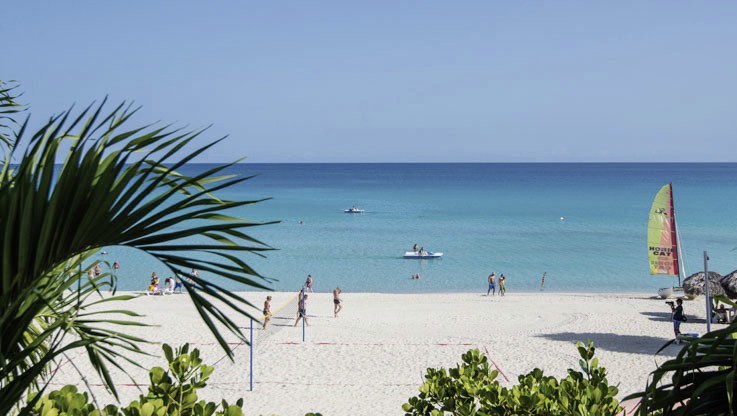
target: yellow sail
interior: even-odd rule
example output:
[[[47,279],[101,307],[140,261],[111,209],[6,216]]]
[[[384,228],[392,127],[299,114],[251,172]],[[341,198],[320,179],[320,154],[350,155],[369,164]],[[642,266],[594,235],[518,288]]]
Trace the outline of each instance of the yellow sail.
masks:
[[[673,201],[672,188],[671,183],[662,187],[654,199],[650,212],[648,227],[648,248],[650,267],[650,273],[654,275],[679,275],[679,257]]]

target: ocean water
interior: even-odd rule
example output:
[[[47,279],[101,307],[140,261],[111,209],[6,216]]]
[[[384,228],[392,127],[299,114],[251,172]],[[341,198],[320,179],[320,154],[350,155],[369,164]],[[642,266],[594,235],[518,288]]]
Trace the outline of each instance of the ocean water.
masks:
[[[313,275],[315,291],[329,291],[339,285],[345,292],[421,293],[426,292],[486,292],[486,278],[490,272],[507,276],[508,292],[653,292],[658,288],[678,283],[675,277],[649,276],[647,253],[647,223],[650,206],[657,191],[668,182],[673,184],[677,219],[687,274],[703,270],[703,251],[710,253],[709,269],[725,274],[737,269],[737,164],[553,164],[240,164],[231,172],[255,177],[219,195],[229,199],[272,199],[240,209],[232,214],[258,221],[279,220],[278,224],[251,228],[246,232],[278,250],[267,252],[264,259],[250,254],[243,258],[260,273],[274,280],[268,286],[279,291],[298,291],[308,274]],[[134,251],[108,246],[106,260],[120,262],[119,289],[128,290],[144,289],[153,270],[161,276],[171,275],[160,263]],[[445,254],[441,259],[412,260],[401,257],[414,243]],[[193,174],[212,165],[190,165],[185,173]],[[366,210],[362,215],[342,212],[353,205]],[[234,290],[247,289],[204,274]],[[417,272],[422,276],[418,282],[409,278]],[[541,290],[541,278],[545,272],[545,285]]]

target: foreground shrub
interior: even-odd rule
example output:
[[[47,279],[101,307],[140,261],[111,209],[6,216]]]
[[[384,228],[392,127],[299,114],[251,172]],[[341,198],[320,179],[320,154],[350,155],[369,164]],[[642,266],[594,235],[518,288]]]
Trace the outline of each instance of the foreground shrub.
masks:
[[[618,392],[617,387],[608,385],[605,368],[598,366],[598,359],[594,358],[595,348],[590,340],[587,346],[579,342],[577,346],[581,358],[579,362],[582,371],[568,370],[568,376],[560,380],[550,376],[545,376],[542,370],[537,368],[518,378],[519,383],[511,388],[502,387],[497,380],[498,371],[490,369],[488,358],[475,348],[462,355],[462,363],[450,370],[429,368],[425,377],[426,381],[420,388],[420,395],[412,398],[402,406],[407,415],[442,415],[446,412],[457,415],[613,415],[622,410],[615,396]]]
[[[40,416],[169,416],[173,415],[182,416],[243,416],[243,399],[239,399],[235,404],[228,404],[224,399],[220,404],[198,400],[197,391],[205,386],[215,367],[203,364],[199,356],[199,349],[194,349],[190,354],[188,344],[178,348],[175,353],[169,345],[164,344],[163,348],[168,364],[168,370],[158,367],[152,368],[149,373],[150,384],[146,395],[141,395],[139,399],[122,408],[112,405],[105,406],[101,411],[89,402],[87,393],[79,393],[75,386],[68,385],[57,391],[53,391],[36,402],[30,414]],[[31,395],[29,402],[36,396]]]

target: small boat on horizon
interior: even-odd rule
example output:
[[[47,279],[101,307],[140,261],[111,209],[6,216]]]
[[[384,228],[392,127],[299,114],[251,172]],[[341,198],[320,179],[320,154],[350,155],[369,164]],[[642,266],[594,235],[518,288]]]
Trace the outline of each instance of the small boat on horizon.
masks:
[[[354,206],[354,207],[349,208],[344,210],[345,213],[363,213],[366,211],[363,209],[361,209]]]

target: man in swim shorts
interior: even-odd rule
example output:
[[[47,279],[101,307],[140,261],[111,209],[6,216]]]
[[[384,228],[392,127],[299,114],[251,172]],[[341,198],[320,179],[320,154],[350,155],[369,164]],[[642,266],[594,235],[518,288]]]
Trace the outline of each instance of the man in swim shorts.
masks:
[[[334,301],[334,317],[337,317],[338,312],[342,309],[342,304],[341,306],[342,301],[340,298],[341,290],[338,286],[333,292]]]
[[[490,292],[494,295],[495,295],[495,275],[493,271],[489,276],[488,279],[488,285],[487,296],[488,296]]]

